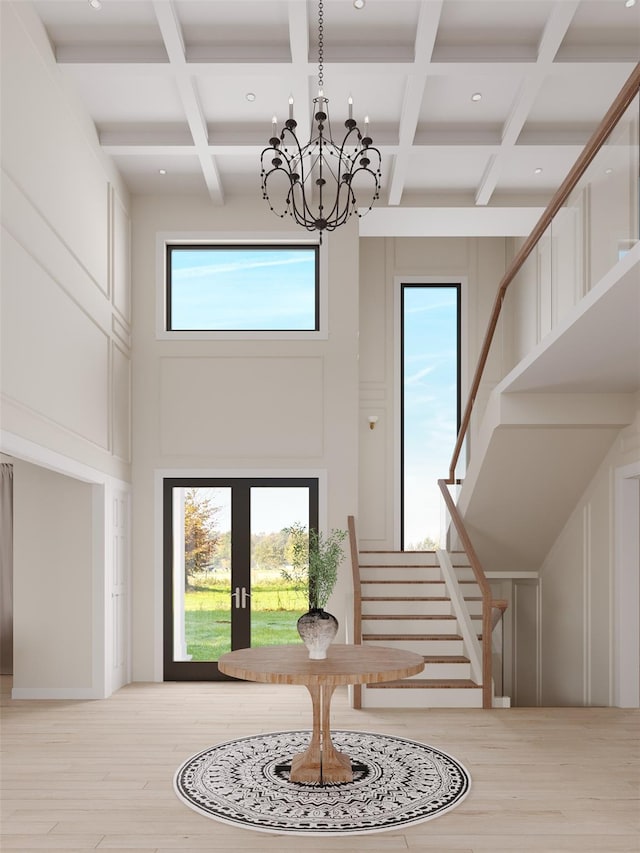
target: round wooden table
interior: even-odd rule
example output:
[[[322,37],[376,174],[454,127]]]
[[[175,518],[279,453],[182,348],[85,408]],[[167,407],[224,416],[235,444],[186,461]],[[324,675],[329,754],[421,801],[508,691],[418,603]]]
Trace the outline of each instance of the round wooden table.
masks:
[[[340,685],[374,683],[404,678],[421,672],[425,666],[423,656],[407,651],[377,646],[331,644],[326,660],[310,660],[305,646],[300,644],[239,649],[222,655],[218,662],[218,669],[227,675],[241,679],[264,683],[299,684],[306,686],[311,696],[313,716],[313,726],[310,744],[305,752],[293,757],[290,778],[297,782],[348,782],[354,780],[349,757],[335,749],[330,737],[330,703],[335,688]]]

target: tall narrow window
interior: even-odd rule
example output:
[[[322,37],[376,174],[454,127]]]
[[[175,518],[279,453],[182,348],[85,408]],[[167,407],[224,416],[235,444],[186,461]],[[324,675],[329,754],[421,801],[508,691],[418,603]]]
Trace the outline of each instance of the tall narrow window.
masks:
[[[441,499],[437,484],[438,479],[446,476],[459,425],[460,393],[460,284],[401,284],[401,407],[402,433],[401,468],[402,474],[401,497],[401,547],[405,550],[431,549],[439,544]]]

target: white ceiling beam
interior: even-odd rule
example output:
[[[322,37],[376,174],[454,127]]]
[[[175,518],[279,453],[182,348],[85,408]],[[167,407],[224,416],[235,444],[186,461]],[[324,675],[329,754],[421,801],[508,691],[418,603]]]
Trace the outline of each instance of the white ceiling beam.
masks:
[[[469,237],[483,237],[528,236],[544,211],[544,207],[493,207],[477,208],[455,207],[415,207],[411,208],[397,207],[375,207],[358,221],[360,237],[371,237],[431,236],[440,237],[454,236]]]
[[[399,129],[399,151],[394,160],[388,195],[388,204],[393,206],[400,203],[406,181],[410,157],[426,83],[428,68],[432,57],[442,9],[442,0],[438,2],[427,2],[423,0],[420,6],[419,16],[414,45],[414,62],[407,82]]]
[[[579,4],[579,0],[561,0],[555,3],[545,25],[538,48],[536,65],[524,80],[519,90],[511,112],[503,128],[501,148],[497,156],[490,159],[476,192],[475,201],[476,205],[483,206],[488,204],[495,190],[506,159],[517,141],[546,78],[546,72],[553,61],[571,23]]]
[[[132,53],[130,47],[104,45],[88,47],[84,45],[65,45],[56,49],[57,64],[61,66],[68,66],[79,73],[105,72],[125,76],[137,75],[167,77],[175,73],[163,52],[144,47]],[[250,60],[238,61],[236,52],[236,60],[220,59],[206,62],[186,60],[186,67],[191,74],[200,77],[226,77],[237,75],[283,76],[291,71],[291,61],[270,61],[255,55]],[[469,61],[452,63],[433,61],[429,64],[429,74],[464,78],[473,75],[487,75],[520,74],[535,71],[535,62],[505,61],[495,62]],[[380,74],[380,61],[371,60],[362,62],[336,61],[325,61],[325,68],[336,74],[356,73],[360,75]],[[572,76],[578,73],[592,71],[598,61],[580,62],[555,62],[554,74]],[[416,64],[405,61],[393,62],[383,59],[385,76],[405,76],[414,70]],[[621,76],[630,74],[636,63],[633,59],[619,54],[618,62],[607,61],[608,70],[619,65]],[[317,61],[299,65],[302,74],[311,77],[317,73]]]
[[[206,120],[203,114],[194,78],[186,66],[186,51],[181,29],[173,2],[165,2],[165,0],[154,0],[153,5],[170,63],[175,72],[175,81],[195,147],[194,152],[198,157],[210,197],[215,204],[222,205],[224,200],[220,178],[215,162],[208,149],[208,132]]]
[[[308,49],[308,19],[307,4],[289,0],[288,6],[289,22],[289,34],[291,57],[291,66],[288,70],[291,74],[293,81],[291,93],[294,99],[294,117],[298,124],[297,131],[298,137],[303,140],[308,139],[310,135],[310,117],[311,109],[309,97],[309,77],[313,65],[309,62]],[[276,114],[279,110],[283,111],[282,120],[279,115],[279,124],[289,116],[283,113],[289,108],[287,104],[277,105],[273,106]]]

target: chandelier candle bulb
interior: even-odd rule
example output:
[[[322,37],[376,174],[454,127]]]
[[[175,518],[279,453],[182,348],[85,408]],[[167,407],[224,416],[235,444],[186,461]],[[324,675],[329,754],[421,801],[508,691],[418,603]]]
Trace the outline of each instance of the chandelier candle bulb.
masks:
[[[289,99],[289,119],[293,119],[293,108],[294,100],[292,96],[290,96]]]
[[[348,101],[348,118],[351,119],[353,118],[353,100],[351,96],[349,96]]]

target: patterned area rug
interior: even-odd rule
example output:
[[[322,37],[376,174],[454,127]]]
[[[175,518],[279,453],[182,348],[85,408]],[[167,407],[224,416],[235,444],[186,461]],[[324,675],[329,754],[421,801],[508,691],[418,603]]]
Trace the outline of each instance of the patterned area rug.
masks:
[[[256,735],[216,745],[188,759],[177,771],[174,782],[176,793],[187,805],[202,815],[236,826],[259,831],[303,835],[341,836],[377,832],[405,827],[437,817],[461,803],[470,789],[470,776],[461,764],[449,755],[428,745],[390,735],[332,730],[332,739],[336,748],[350,755],[354,779],[349,783],[315,784],[290,782],[291,757],[307,748],[310,737],[309,731],[291,731]]]

